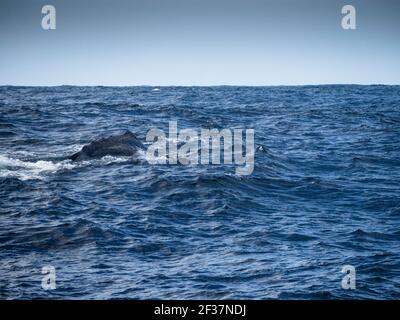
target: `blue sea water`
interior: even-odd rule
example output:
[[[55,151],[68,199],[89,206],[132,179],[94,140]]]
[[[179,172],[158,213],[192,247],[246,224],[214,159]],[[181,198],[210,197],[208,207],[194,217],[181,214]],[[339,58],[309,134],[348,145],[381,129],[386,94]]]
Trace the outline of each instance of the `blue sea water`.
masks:
[[[0,298],[13,299],[63,298],[74,299],[152,298],[179,299],[399,299],[400,293],[400,86],[346,86],[271,87],[161,87],[151,87],[0,87]],[[236,176],[229,165],[154,165],[131,158],[106,158],[80,163],[62,159],[98,137],[131,130],[143,141],[149,129],[157,127],[166,131],[170,120],[177,120],[179,128],[254,128],[256,149],[254,173],[248,176]],[[341,285],[343,265],[353,265],[356,270],[356,289],[344,290]],[[42,290],[42,266],[55,266],[57,289]]]

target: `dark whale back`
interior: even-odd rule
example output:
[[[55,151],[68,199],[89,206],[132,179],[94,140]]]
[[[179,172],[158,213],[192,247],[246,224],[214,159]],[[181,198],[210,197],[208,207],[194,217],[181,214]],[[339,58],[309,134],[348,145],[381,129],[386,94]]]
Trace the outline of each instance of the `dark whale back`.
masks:
[[[144,145],[141,142],[133,133],[128,130],[123,134],[100,139],[94,141],[89,144],[84,146],[80,151],[72,155],[69,159],[75,161],[79,161],[86,160],[103,157],[107,155],[116,156],[131,156],[135,154],[138,149],[145,149]]]

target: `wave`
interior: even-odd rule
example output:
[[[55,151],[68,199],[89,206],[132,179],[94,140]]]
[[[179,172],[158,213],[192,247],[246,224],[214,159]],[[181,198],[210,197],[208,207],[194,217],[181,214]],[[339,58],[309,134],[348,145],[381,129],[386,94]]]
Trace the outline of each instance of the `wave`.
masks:
[[[265,299],[400,298],[399,248],[399,169],[399,87],[316,86],[312,87],[212,87],[207,88],[161,87],[158,92],[152,87],[107,88],[103,87],[13,88],[0,87],[0,192],[0,247],[2,254],[0,273],[5,275],[0,297],[31,299],[48,297],[48,293],[37,290],[37,274],[31,271],[45,264],[54,265],[60,275],[68,275],[69,285],[57,287],[56,297],[75,298],[210,298]],[[131,129],[143,142],[150,127],[168,131],[169,121],[177,121],[179,130],[193,128],[199,133],[201,128],[255,128],[254,172],[247,176],[234,175],[236,164],[206,165],[149,165],[144,151],[133,157],[108,157],[79,162],[66,161],[68,156],[80,150],[83,144],[102,136]],[[342,265],[355,265],[357,274],[357,290],[346,291],[341,288]],[[200,143],[191,152],[202,152]],[[91,270],[83,278],[81,270]]]
[[[100,159],[96,159],[84,161],[77,163],[73,163],[70,159],[60,161],[42,160],[22,160],[4,155],[0,155],[0,178],[17,178],[22,181],[31,180],[42,180],[50,174],[54,174],[66,170],[71,170],[75,168],[80,168],[94,165],[95,166],[105,166],[116,163],[124,163],[133,161],[142,163],[147,161],[145,152],[140,150],[135,157],[123,157],[105,156]]]
[[[68,170],[74,168],[74,164],[67,160],[59,162],[47,161],[43,160],[33,161],[24,161],[6,156],[0,155],[0,177],[15,177],[21,180],[43,179],[43,175],[47,173],[55,173],[61,170]]]

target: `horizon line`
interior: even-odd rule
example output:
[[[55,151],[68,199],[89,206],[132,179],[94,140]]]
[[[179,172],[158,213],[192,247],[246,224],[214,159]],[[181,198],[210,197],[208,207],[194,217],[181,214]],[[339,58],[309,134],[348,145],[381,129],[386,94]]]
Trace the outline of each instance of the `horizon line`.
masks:
[[[371,83],[367,84],[363,83],[322,83],[320,84],[202,84],[198,85],[182,84],[164,84],[160,85],[152,84],[135,84],[113,85],[91,84],[65,84],[43,85],[38,85],[0,84],[0,87],[121,87],[119,88],[128,87],[294,87],[317,86],[400,86],[400,83],[396,84],[380,83]]]

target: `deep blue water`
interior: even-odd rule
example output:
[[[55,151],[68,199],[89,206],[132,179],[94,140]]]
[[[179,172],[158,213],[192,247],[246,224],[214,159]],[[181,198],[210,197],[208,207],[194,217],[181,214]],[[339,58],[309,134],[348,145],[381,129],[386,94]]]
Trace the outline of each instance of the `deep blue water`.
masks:
[[[400,86],[224,87],[161,87],[159,91],[152,87],[64,87],[0,87],[0,298],[141,298],[151,298],[326,299],[392,299],[400,296]],[[256,149],[254,173],[248,176],[234,176],[231,165],[195,166],[154,165],[128,158],[105,158],[77,164],[60,158],[69,155],[100,136],[107,136],[129,129],[144,141],[147,132],[152,126],[167,130],[169,120],[178,120],[178,128],[254,128]],[[41,268],[47,265],[56,267],[57,289],[47,292],[41,288]],[[356,268],[356,290],[341,289],[342,267],[348,263]]]

